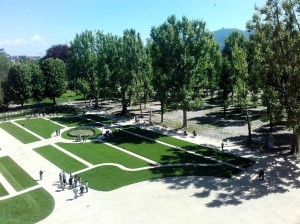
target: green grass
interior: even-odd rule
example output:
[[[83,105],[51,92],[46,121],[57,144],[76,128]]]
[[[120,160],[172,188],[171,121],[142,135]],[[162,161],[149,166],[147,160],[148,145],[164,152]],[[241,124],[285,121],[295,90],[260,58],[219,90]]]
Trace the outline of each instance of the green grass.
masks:
[[[76,94],[76,92],[68,90],[68,91],[61,95],[63,96],[56,98],[56,103],[62,103],[72,101],[84,100],[82,95],[80,94]],[[53,102],[52,99],[45,98],[42,102],[45,103],[51,103]],[[32,103],[33,105],[33,102]]]
[[[81,117],[75,116],[65,116],[63,117],[59,117],[51,118],[51,120],[62,124],[69,127],[84,126],[103,126],[103,125],[86,119]]]
[[[69,137],[68,132],[74,129],[70,129],[61,133],[61,137],[65,139],[73,140],[76,138],[74,137],[70,136]],[[96,128],[94,128],[95,134],[91,136],[85,138],[88,139],[92,139],[96,138],[100,136],[100,130]]]
[[[55,130],[63,128],[62,126],[53,123],[53,122],[46,120],[42,118],[36,118],[34,119],[27,119],[16,121],[19,124],[24,125],[24,127],[32,131],[40,136],[44,138],[50,138],[52,133],[56,131]]]
[[[48,192],[42,188],[37,189],[29,192],[7,199],[0,201],[0,224],[29,224],[36,223],[44,219],[51,214],[54,208],[54,200],[52,196]]]
[[[9,157],[5,156],[0,158],[0,171],[2,174],[11,185],[16,191],[20,191],[25,189],[37,185],[36,181],[34,181],[32,177],[27,174],[22,168]]]
[[[149,166],[149,164],[142,160],[109,146],[102,143],[94,142],[77,144],[67,143],[57,143],[57,145],[80,157],[85,160],[94,165],[104,163],[117,163],[129,168],[135,168]]]
[[[0,124],[0,127],[13,136],[20,141],[25,144],[34,142],[40,140],[40,139],[33,135],[21,128],[17,126],[10,122],[6,122],[8,123],[4,123]]]
[[[52,146],[48,145],[49,146],[45,146],[38,148],[34,149],[35,151],[48,160],[61,169],[68,173],[72,173],[79,170],[83,169],[87,167],[85,164],[83,164],[80,162],[64,153]]]
[[[111,124],[115,122],[116,121],[106,118],[93,114],[89,114],[82,116],[85,118],[92,119],[94,121],[99,122],[103,124]]]
[[[242,168],[247,168],[255,164],[255,161],[245,158],[234,155],[229,153],[225,153],[221,151],[214,149],[195,144],[187,141],[171,137],[155,132],[143,129],[133,126],[125,126],[127,127],[122,128],[131,132],[145,136],[163,142],[188,150],[190,150],[215,159],[230,163],[234,165],[244,167]]]
[[[108,139],[108,143],[109,142],[127,150],[162,164],[170,164],[191,163],[195,163],[212,164],[217,162],[205,158],[201,156],[197,156],[186,152],[182,150],[180,150],[164,145],[155,142],[141,137],[135,136],[131,134],[121,131],[120,132],[114,131],[114,138]]]
[[[8,193],[2,184],[0,182],[0,197],[8,195]]]
[[[160,178],[172,177],[183,176],[209,176],[222,177],[229,178],[241,172],[240,170],[224,165],[219,166],[206,167],[198,166],[197,167],[191,166],[164,167],[150,169],[139,171],[126,171],[114,166],[106,166],[98,167],[84,172],[80,174],[81,178],[85,181],[86,179],[89,183],[89,186],[93,189],[101,191],[109,191],[128,185],[144,181],[149,180]]]

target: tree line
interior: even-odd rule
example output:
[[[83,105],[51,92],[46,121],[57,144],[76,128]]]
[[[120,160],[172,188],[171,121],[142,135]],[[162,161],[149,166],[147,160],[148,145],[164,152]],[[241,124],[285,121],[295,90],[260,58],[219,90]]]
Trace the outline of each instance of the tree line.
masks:
[[[161,105],[161,122],[166,111],[183,110],[183,127],[187,127],[187,111],[201,108],[203,104],[203,96],[208,93],[212,97],[216,94],[222,102],[224,117],[229,106],[234,106],[243,116],[248,125],[249,135],[249,142],[251,142],[251,117],[250,108],[262,105],[266,108],[264,119],[270,121],[270,132],[277,121],[285,121],[286,128],[292,130],[294,134],[292,152],[299,152],[300,138],[300,43],[299,21],[300,3],[296,0],[267,0],[265,5],[260,8],[256,7],[252,19],[247,22],[246,26],[251,35],[249,39],[234,31],[226,40],[224,48],[220,51],[219,46],[203,20],[190,20],[185,17],[179,19],[172,15],[162,24],[150,29],[150,36],[144,45],[139,33],[132,29],[125,30],[122,36],[106,34],[101,31],[85,31],[76,35],[69,45],[58,45],[50,47],[39,63],[21,63],[12,65],[0,56],[0,73],[1,77],[0,98],[0,103],[3,107],[12,103],[25,104],[30,98],[38,102],[46,97],[54,100],[68,89],[75,89],[81,92],[86,99],[93,98],[96,106],[101,98],[118,100],[122,106],[121,115],[126,115],[127,107],[133,103],[140,104],[140,109],[151,98],[159,101]]]

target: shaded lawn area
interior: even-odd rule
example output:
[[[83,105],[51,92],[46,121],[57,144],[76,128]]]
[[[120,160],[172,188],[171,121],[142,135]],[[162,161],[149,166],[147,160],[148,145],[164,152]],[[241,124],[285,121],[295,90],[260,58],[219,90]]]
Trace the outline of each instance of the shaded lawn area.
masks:
[[[103,125],[86,119],[78,116],[65,116],[63,117],[59,117],[51,118],[51,120],[62,124],[69,127],[84,126],[103,126]]]
[[[7,195],[8,195],[8,193],[2,184],[0,182],[0,197]]]
[[[30,143],[37,141],[41,140],[40,139],[21,128],[10,122],[6,122],[8,123],[4,123],[0,124],[0,127],[7,132],[23,143],[25,144]]]
[[[24,124],[24,127],[32,131],[40,136],[44,138],[50,138],[52,133],[56,132],[54,131],[63,128],[62,126],[53,123],[53,122],[46,120],[42,118],[35,118],[33,119],[27,119],[16,121],[17,123],[21,125]]]
[[[62,152],[54,147],[50,145],[46,146],[45,146],[34,149],[35,151],[48,160],[61,169],[68,173],[72,173],[79,170],[83,169],[87,167],[85,164],[83,164],[77,160]]]
[[[129,168],[137,168],[142,167],[149,166],[150,164],[140,159],[118,150],[102,143],[94,142],[87,143],[78,144],[66,143],[57,143],[57,145],[78,156],[94,165],[104,163],[117,163]]]
[[[111,124],[115,122],[116,121],[106,118],[93,114],[86,114],[88,115],[84,115],[83,117],[88,119],[92,119],[94,121],[99,122],[103,124]]]
[[[29,224],[36,223],[44,219],[51,214],[54,208],[54,199],[44,188],[39,188],[34,190],[11,198],[0,201],[0,224]]]
[[[33,186],[37,185],[36,181],[34,181],[32,177],[27,174],[22,168],[9,157],[5,156],[0,158],[0,171],[4,177],[11,185],[16,191],[20,191]]]
[[[109,191],[125,186],[143,181],[161,178],[183,176],[209,176],[222,177],[229,178],[241,172],[240,170],[224,165],[218,166],[211,166],[207,167],[201,166],[185,166],[163,167],[154,168],[146,170],[136,171],[126,171],[114,166],[105,166],[97,167],[93,169],[86,171],[80,174],[81,178],[88,181],[91,188],[96,190],[103,191]]]
[[[114,131],[113,133],[115,137],[113,138],[109,138],[107,141],[122,148],[157,162],[163,164],[173,164],[190,163],[213,164],[217,162],[205,158],[201,156],[194,155],[181,150],[176,149],[165,145],[160,144],[150,140],[140,137],[121,131]]]
[[[134,133],[142,135],[146,137],[161,141],[187,150],[190,150],[203,155],[230,163],[234,165],[244,167],[242,168],[247,168],[255,164],[255,161],[228,153],[223,152],[218,150],[195,144],[187,141],[175,138],[168,136],[155,132],[143,129],[133,126],[125,126],[123,129]]]

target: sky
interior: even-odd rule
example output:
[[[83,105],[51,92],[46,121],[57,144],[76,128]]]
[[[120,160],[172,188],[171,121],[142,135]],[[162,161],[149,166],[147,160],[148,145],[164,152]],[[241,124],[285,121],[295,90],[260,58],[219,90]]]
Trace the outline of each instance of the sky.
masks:
[[[144,40],[149,37],[150,31],[153,26],[157,27],[165,22],[169,16],[174,14],[179,19],[184,16],[191,20],[198,19],[205,21],[208,31],[214,31],[223,28],[236,28],[244,30],[247,21],[251,19],[255,11],[254,6],[262,6],[267,0],[1,0],[0,9],[0,48],[3,48],[10,55],[43,56],[48,48],[53,45],[70,43],[74,38],[76,34],[88,30],[94,31],[99,30],[105,33],[110,33],[121,36],[125,29],[132,28],[139,32]]]

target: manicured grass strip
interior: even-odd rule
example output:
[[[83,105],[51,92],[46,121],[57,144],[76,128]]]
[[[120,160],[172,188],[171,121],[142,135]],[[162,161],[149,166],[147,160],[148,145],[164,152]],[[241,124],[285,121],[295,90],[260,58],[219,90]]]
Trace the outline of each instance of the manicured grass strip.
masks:
[[[8,195],[8,193],[2,184],[0,182],[0,197],[7,195]]]
[[[172,177],[183,176],[209,176],[222,177],[229,178],[241,172],[240,170],[224,165],[219,166],[206,167],[198,166],[186,166],[164,167],[150,169],[146,170],[138,171],[126,171],[114,166],[107,166],[97,167],[93,169],[87,171],[80,174],[81,178],[88,181],[90,187],[96,190],[103,191],[108,191],[112,190],[128,185],[144,181],[149,180],[160,178]]]
[[[90,114],[82,116],[85,118],[91,119],[97,122],[99,122],[105,124],[111,124],[115,122],[116,121],[106,118],[93,114]]]
[[[24,127],[30,130],[44,138],[50,138],[52,133],[56,131],[55,130],[63,128],[62,126],[53,123],[53,122],[46,120],[42,118],[36,118],[32,119],[26,119],[17,121],[18,124],[24,125]]]
[[[61,133],[61,137],[67,139],[71,140],[75,140],[77,138],[75,137],[70,136],[69,137],[68,132],[74,129],[77,129],[75,128],[71,129],[68,129],[70,130],[64,131],[65,132]],[[100,136],[100,131],[99,129],[95,127],[94,129],[95,133],[94,135],[86,137],[86,139],[92,139],[96,138]],[[81,127],[76,127],[79,128]]]
[[[44,219],[51,214],[54,208],[54,200],[52,196],[48,192],[42,188],[37,189],[17,196],[4,200],[0,201],[0,224],[29,224],[36,223]]]
[[[147,163],[147,162],[135,157],[109,146],[102,143],[94,142],[77,144],[67,143],[56,143],[61,147],[76,155],[89,162],[95,165],[103,163],[115,163],[123,165],[129,168],[137,168],[151,165]]]
[[[144,138],[140,137],[121,131],[114,131],[114,138],[109,138],[107,141],[118,146],[127,150],[135,153],[162,164],[172,164],[189,163],[193,163],[212,164],[217,162],[205,158],[201,156],[197,156],[186,152],[182,150],[180,150],[161,144],[152,141]]]
[[[23,129],[17,126],[10,122],[6,122],[8,123],[4,123],[0,124],[0,127],[13,136],[20,141],[25,144],[33,142],[40,140],[40,139],[33,135],[29,133]]]
[[[125,126],[124,129],[134,133],[138,134],[157,140],[176,146],[180,147],[184,149],[193,151],[212,158],[233,164],[234,165],[240,166],[244,168],[247,168],[255,164],[255,161],[245,158],[234,155],[229,153],[225,153],[218,150],[206,147],[199,145],[183,140],[167,136],[162,134],[132,126]]]
[[[79,170],[83,169],[87,167],[86,165],[69,156],[55,148],[55,147],[48,145],[49,146],[45,146],[38,148],[34,149],[34,150],[48,160],[61,169],[68,173],[72,173]]]
[[[9,157],[5,156],[0,158],[0,171],[2,174],[11,185],[16,191],[20,191],[33,186],[37,185],[36,181],[34,181],[32,177],[27,174],[22,168]]]
[[[51,120],[55,121],[69,127],[84,126],[104,126],[102,125],[97,123],[83,118],[78,116],[66,116],[62,117],[59,117],[51,118]]]

